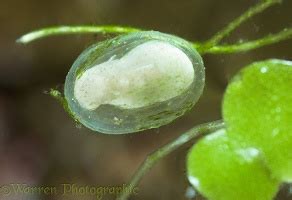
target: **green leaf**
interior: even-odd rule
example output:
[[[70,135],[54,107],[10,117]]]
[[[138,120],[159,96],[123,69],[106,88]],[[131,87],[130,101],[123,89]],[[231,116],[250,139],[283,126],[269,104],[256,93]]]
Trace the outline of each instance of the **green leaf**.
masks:
[[[226,124],[228,134],[233,138],[237,138],[246,142],[246,144],[254,146],[258,148],[264,153],[268,166],[271,170],[274,176],[284,181],[292,182],[292,62],[276,59],[253,63],[242,70],[229,85],[224,97],[223,108],[223,117]]]
[[[236,140],[230,140],[224,130],[222,129],[212,134],[207,136],[193,146],[188,155],[187,164],[188,177],[191,184],[203,195],[210,200],[272,200],[278,190],[279,182],[271,178],[270,173],[266,166],[259,150],[253,147],[249,147],[241,148],[241,146]]]

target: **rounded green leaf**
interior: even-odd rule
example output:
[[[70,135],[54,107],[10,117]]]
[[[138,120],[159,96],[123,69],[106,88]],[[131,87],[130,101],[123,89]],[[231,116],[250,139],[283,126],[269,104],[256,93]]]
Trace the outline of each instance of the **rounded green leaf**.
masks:
[[[253,63],[242,70],[229,85],[224,97],[223,108],[223,115],[229,137],[239,138],[247,143],[247,145],[255,146],[261,150],[266,158],[267,164],[272,171],[274,176],[284,181],[292,182],[292,62],[276,59]]]
[[[220,130],[207,136],[194,145],[188,154],[187,163],[187,168],[188,178],[191,184],[204,196],[209,200],[272,200],[278,190],[279,182],[271,178],[269,169],[265,165],[260,151],[253,147],[247,147],[241,148],[240,144],[234,140],[230,140],[224,130]]]

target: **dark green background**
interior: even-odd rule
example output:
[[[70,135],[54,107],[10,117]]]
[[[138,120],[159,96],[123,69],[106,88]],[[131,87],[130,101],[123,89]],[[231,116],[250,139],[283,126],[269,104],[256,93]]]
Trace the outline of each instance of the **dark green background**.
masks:
[[[119,136],[98,134],[84,128],[76,128],[74,123],[55,100],[42,93],[52,87],[62,87],[66,74],[76,57],[90,44],[103,38],[97,35],[77,36],[60,36],[37,41],[26,46],[16,44],[15,40],[21,35],[34,29],[52,25],[105,24],[125,25],[156,30],[177,35],[190,40],[202,41],[208,39],[217,31],[252,5],[257,4],[258,0],[73,0],[52,0],[48,1],[34,0],[1,0],[0,19],[1,24],[0,39],[0,184],[13,182],[30,183],[38,185],[55,185],[66,182],[79,183],[85,185],[108,186],[119,185],[127,181],[148,153],[197,124],[221,118],[220,108],[223,93],[230,78],[242,67],[254,61],[270,58],[292,59],[292,40],[281,42],[277,44],[249,52],[232,55],[208,55],[204,56],[207,80],[205,91],[199,102],[191,112],[173,123],[156,130],[147,131],[135,134]],[[191,144],[187,144],[156,165],[152,171],[143,179],[138,196],[131,199],[168,200],[175,200],[186,199],[185,194],[188,184],[185,174],[185,155]],[[283,0],[283,4],[279,6],[274,6],[241,26],[226,42],[234,42],[240,39],[245,40],[258,38],[270,33],[274,33],[292,25],[292,0]],[[292,198],[287,194],[288,188],[284,187],[278,198],[283,200]],[[61,197],[47,197],[47,199],[65,200]],[[79,199],[92,199],[87,196]]]

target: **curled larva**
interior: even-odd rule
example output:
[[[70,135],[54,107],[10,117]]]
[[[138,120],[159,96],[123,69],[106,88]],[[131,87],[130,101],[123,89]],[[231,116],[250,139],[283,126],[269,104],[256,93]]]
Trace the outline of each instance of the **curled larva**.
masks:
[[[75,62],[67,75],[65,85],[65,95],[70,111],[79,122],[91,129],[102,133],[115,134],[130,133],[152,128],[156,128],[171,122],[181,116],[193,106],[200,96],[203,90],[205,77],[203,61],[198,52],[187,41],[171,35],[150,31],[123,35],[91,46],[82,53]]]

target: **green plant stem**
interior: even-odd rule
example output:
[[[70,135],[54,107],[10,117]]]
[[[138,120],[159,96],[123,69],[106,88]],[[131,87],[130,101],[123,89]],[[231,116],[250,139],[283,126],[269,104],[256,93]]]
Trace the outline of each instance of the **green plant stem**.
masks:
[[[62,105],[64,109],[71,117],[77,124],[81,124],[80,123],[76,117],[74,115],[69,108],[68,104],[65,98],[60,91],[59,91],[55,89],[50,89],[50,91],[44,91],[46,92],[44,93],[49,95],[55,99]]]
[[[63,26],[61,27],[54,27],[46,28],[31,32],[22,36],[22,37],[17,40],[17,42],[25,44],[42,38],[51,36],[55,35],[70,34],[77,34],[100,33],[104,34],[107,33],[127,33],[141,31],[141,30],[134,28],[124,27],[104,26],[100,27],[96,26]],[[279,33],[273,34],[257,40],[234,44],[218,45],[212,47],[206,48],[206,44],[197,42],[193,43],[194,48],[195,48],[199,51],[201,55],[206,54],[227,54],[243,52],[248,51],[262,47],[268,45],[292,38],[292,28],[288,28],[290,29],[285,29]]]
[[[41,38],[42,38],[55,35],[59,35],[78,34],[99,33],[103,34],[112,33],[127,33],[141,31],[140,29],[133,28],[129,27],[113,26],[57,26],[55,27],[50,27],[42,29],[37,30],[24,35],[17,40],[18,43],[21,43],[25,44]]]
[[[228,54],[235,53],[244,52],[259,48],[268,45],[276,43],[284,40],[291,39],[292,37],[292,28],[288,29],[285,29],[281,32],[264,37],[257,40],[256,40],[245,42],[235,44],[225,45],[214,46],[208,49],[200,49],[199,47],[199,51],[202,55],[205,54]],[[194,47],[198,46],[198,44],[194,44]]]
[[[223,39],[227,36],[239,26],[244,22],[246,21],[255,15],[262,12],[263,11],[274,4],[281,3],[281,0],[263,0],[263,1],[254,6],[249,9],[244,13],[233,21],[220,31],[214,35],[211,39],[206,42],[206,48],[215,46],[216,45]]]
[[[142,178],[157,162],[170,153],[182,145],[188,142],[192,139],[198,136],[213,132],[224,127],[224,124],[222,120],[218,120],[218,121],[211,122],[203,124],[196,126],[180,136],[169,143],[165,145],[149,155],[146,159],[141,165],[132,178],[130,182],[127,187],[128,191],[133,191],[133,190],[138,184]],[[126,200],[130,196],[130,192],[124,192],[116,199],[119,200]]]
[[[24,35],[17,40],[17,42],[25,44],[43,38],[55,35],[76,34],[101,33],[101,34],[112,33],[127,33],[141,31],[140,29],[127,27],[107,26],[61,26],[59,27],[54,27],[46,28],[34,31]],[[268,45],[281,41],[292,38],[292,27],[275,34],[272,34],[266,37],[257,40],[234,44],[218,45],[212,47],[206,48],[205,43],[193,43],[193,46],[202,54],[228,54],[248,51]]]

